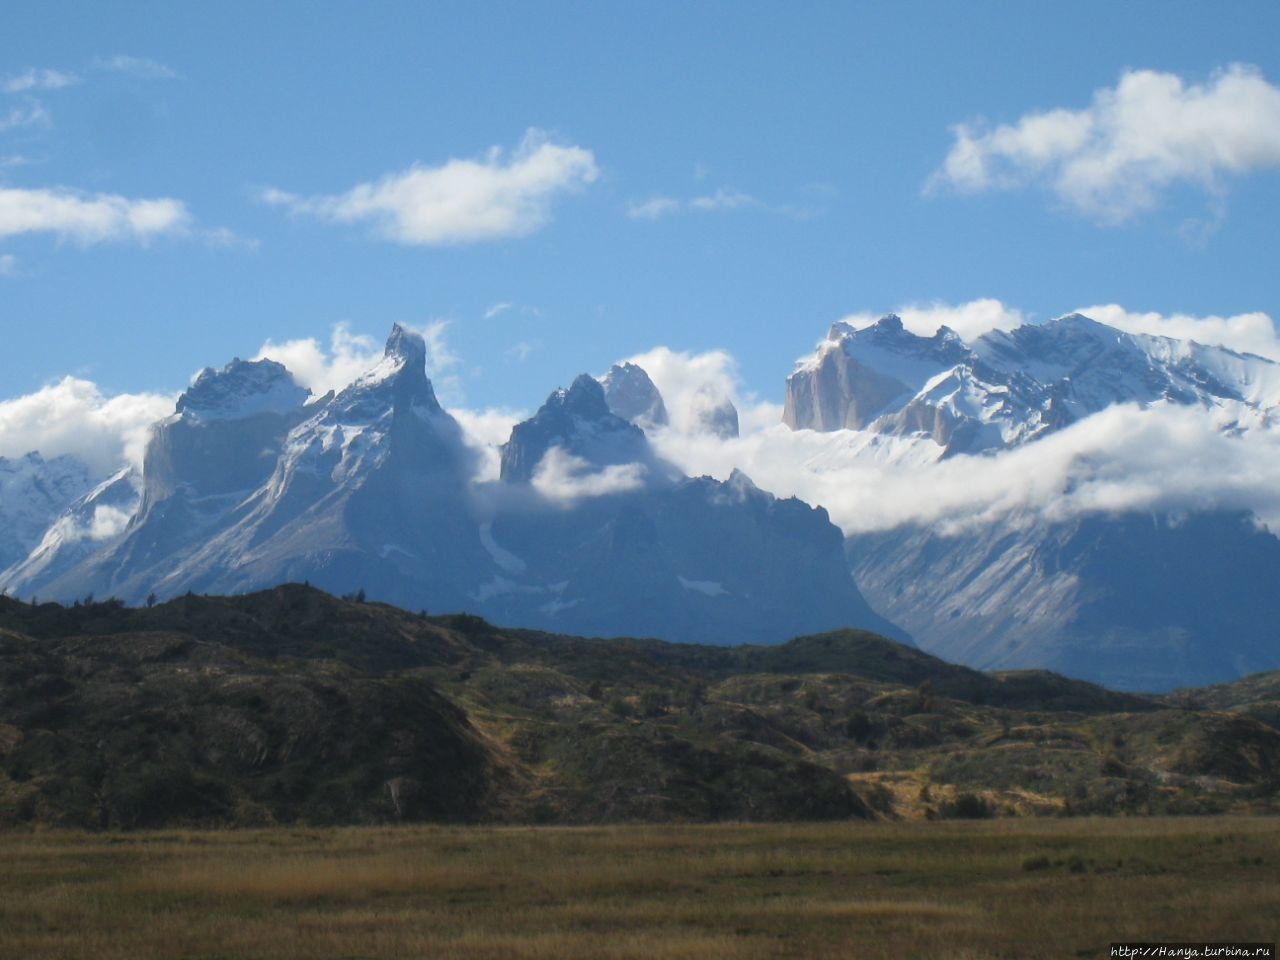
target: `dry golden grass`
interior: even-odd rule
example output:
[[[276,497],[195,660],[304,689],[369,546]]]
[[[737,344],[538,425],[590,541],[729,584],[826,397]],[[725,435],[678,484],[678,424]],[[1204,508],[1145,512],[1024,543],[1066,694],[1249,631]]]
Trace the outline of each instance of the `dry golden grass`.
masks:
[[[1268,819],[1020,820],[886,824],[660,826],[593,828],[388,828],[88,835],[66,833],[0,834],[0,957],[113,960],[379,958],[440,958],[444,960],[768,960],[772,958],[889,958],[1104,957],[1113,939],[1275,941],[1280,923],[1280,822]]]

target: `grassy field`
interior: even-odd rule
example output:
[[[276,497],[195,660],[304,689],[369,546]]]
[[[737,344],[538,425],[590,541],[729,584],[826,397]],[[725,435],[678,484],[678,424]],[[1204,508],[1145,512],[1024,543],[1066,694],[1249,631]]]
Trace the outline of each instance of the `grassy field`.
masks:
[[[1280,821],[1269,818],[1181,818],[563,828],[474,828],[426,827],[94,834],[50,832],[0,834],[0,957],[135,960],[187,958],[438,958],[454,960],[736,960],[740,958],[975,958],[1106,957],[1112,940],[1275,941],[1280,930]]]

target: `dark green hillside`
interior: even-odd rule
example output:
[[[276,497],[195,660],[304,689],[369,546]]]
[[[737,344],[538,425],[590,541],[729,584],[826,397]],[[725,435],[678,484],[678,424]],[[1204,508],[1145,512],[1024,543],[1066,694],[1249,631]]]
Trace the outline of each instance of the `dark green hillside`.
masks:
[[[379,604],[341,600],[305,586],[288,585],[244,597],[182,597],[150,608],[128,609],[115,602],[32,605],[0,597],[0,825],[55,824],[108,828],[187,824],[354,823],[397,821],[558,822],[761,820],[1277,810],[1280,734],[1257,710],[1274,692],[1264,677],[1163,699],[1120,694],[1042,671],[982,674],[862,631],[836,631],[770,647],[706,647],[645,640],[586,639],[498,627],[469,615],[426,616]]]

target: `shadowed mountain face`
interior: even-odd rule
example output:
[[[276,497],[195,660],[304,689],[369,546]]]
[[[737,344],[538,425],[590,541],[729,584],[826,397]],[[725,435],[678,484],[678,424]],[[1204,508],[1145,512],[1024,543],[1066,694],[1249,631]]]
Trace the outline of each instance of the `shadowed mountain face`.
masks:
[[[140,499],[123,529],[100,539],[48,536],[37,553],[5,573],[3,583],[10,591],[56,598],[116,596],[132,602],[193,592],[239,593],[290,581],[309,581],[337,593],[357,593],[416,609],[477,611],[505,623],[602,635],[642,635],[713,643],[779,642],[802,632],[855,625],[906,637],[866,606],[844,564],[840,534],[823,510],[762,492],[740,473],[725,482],[688,478],[655,455],[642,429],[611,411],[602,384],[585,375],[552,394],[534,417],[516,426],[503,450],[500,483],[476,483],[477,457],[454,418],[439,406],[425,371],[425,345],[418,335],[396,326],[377,365],[337,394],[311,400],[274,361],[234,362],[220,371],[206,370],[180,398],[174,415],[155,426],[146,452]],[[653,417],[662,404],[643,370],[624,371],[630,395]],[[93,509],[88,501],[71,505],[67,516],[80,517]]]
[[[950,538],[923,527],[851,539],[849,548],[854,574],[875,604],[916,636],[929,638],[928,648],[939,655],[985,669],[1044,667],[1123,689],[1164,690],[1194,683],[1213,683],[1280,667],[1275,625],[1280,624],[1280,594],[1274,589],[1275,571],[1280,570],[1280,541],[1239,513],[1213,512],[1171,519],[1146,515],[1088,517],[1061,523],[1040,522],[1013,534],[996,526]]]

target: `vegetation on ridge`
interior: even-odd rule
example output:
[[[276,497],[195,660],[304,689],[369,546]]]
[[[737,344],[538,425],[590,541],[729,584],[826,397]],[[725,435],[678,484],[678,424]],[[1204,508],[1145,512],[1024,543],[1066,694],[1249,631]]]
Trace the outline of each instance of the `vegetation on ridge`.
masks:
[[[435,617],[336,598],[305,586],[288,585],[241,597],[184,597],[148,608],[128,609],[115,602],[34,605],[0,597],[0,825],[47,824],[97,829],[169,826],[437,822],[582,823],[664,821],[968,818],[1037,814],[1275,811],[1280,779],[1280,730],[1268,723],[1264,680],[1241,680],[1241,710],[1227,687],[1157,698],[1115,693],[1043,672],[981,674],[861,631],[837,631],[771,647],[704,647],[645,640],[598,640],[500,628],[465,614]]]

